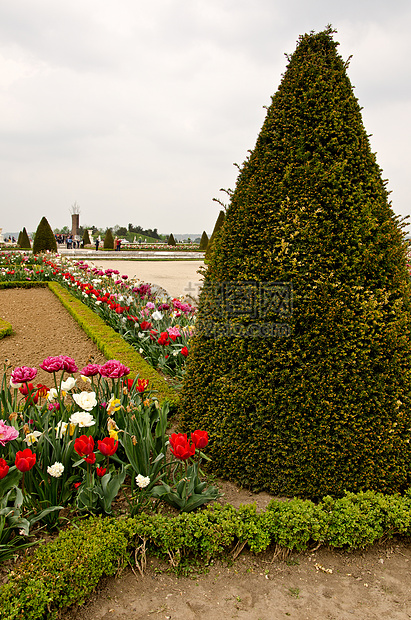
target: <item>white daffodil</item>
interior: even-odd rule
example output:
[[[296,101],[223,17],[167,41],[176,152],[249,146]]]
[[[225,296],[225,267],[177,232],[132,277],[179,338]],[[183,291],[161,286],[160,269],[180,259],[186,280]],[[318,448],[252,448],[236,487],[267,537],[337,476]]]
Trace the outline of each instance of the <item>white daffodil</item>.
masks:
[[[47,400],[51,402],[52,401],[58,398],[58,392],[56,388],[51,388],[48,393],[47,398]]]
[[[67,430],[68,424],[67,422],[59,421],[56,428],[55,429],[57,434],[56,435],[58,439],[62,439],[65,435]]]
[[[31,431],[33,432],[27,434],[23,441],[29,446],[37,442],[39,437],[43,434],[42,433],[38,431]]]

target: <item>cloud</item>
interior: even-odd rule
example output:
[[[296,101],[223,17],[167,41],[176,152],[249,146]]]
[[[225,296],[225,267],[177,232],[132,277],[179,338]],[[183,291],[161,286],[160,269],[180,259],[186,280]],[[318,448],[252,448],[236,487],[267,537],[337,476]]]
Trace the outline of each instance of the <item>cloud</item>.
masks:
[[[298,35],[333,24],[343,57],[353,56],[348,72],[362,107],[365,125],[385,175],[389,177],[397,210],[407,213],[410,182],[406,173],[410,95],[410,40],[408,35],[411,18],[408,2],[396,1],[395,11],[383,1],[338,2],[291,0],[286,4],[271,0],[154,0],[146,5],[129,0],[94,0],[57,3],[53,0],[7,0],[0,5],[0,155],[3,173],[3,198],[7,207],[0,225],[14,231],[26,226],[33,231],[44,214],[55,228],[69,223],[69,207],[76,200],[80,205],[82,222],[99,226],[133,223],[166,231],[211,231],[220,208],[212,200],[222,187],[234,187],[237,171],[233,162],[241,164],[254,145],[265,115],[264,105],[268,105],[279,84],[287,63],[285,53],[293,53]]]

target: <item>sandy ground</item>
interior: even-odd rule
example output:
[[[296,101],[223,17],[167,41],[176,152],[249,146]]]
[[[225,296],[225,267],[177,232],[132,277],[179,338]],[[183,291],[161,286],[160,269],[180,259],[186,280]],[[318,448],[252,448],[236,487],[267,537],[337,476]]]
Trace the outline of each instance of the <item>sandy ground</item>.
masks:
[[[200,267],[204,265],[203,260],[177,261],[168,260],[160,261],[95,260],[86,262],[104,269],[115,269],[119,271],[121,275],[127,275],[130,277],[135,277],[145,282],[158,285],[166,290],[172,297],[189,296],[195,299],[197,298],[200,284],[202,278],[197,272]]]
[[[379,620],[405,620],[411,618],[411,543],[401,540],[393,540],[364,551],[350,553],[322,548],[282,558],[275,555],[275,550],[255,556],[244,550],[234,562],[214,562],[207,574],[194,572],[191,576],[178,578],[169,572],[169,564],[149,557],[144,578],[128,569],[119,577],[103,580],[84,606],[66,610],[60,617],[67,620],[216,620],[234,618],[241,620]],[[99,364],[105,360],[49,289],[11,290],[0,291],[0,316],[12,324],[15,334],[0,340],[0,360],[10,359],[14,367],[20,365],[37,366],[49,355],[67,354],[74,358],[80,369],[92,355]],[[229,482],[217,480],[217,485],[225,495],[222,500],[237,507],[243,503],[256,502],[258,510],[264,509],[271,498],[266,492],[255,495]],[[51,376],[39,373],[36,382],[49,383]]]

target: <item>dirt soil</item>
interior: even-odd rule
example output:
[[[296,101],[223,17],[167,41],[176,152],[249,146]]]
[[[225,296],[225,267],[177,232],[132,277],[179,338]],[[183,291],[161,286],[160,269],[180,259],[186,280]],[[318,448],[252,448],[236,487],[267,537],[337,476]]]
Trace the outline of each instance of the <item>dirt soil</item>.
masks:
[[[194,573],[189,577],[177,577],[169,571],[170,566],[154,558],[149,558],[144,578],[127,568],[120,577],[103,580],[84,606],[67,610],[61,617],[70,620],[152,620],[219,620],[225,618],[256,620],[321,620],[372,619],[403,620],[411,618],[411,544],[400,539],[372,547],[368,551],[351,553],[323,548],[285,557],[275,556],[275,550],[256,556],[244,550],[234,562],[215,562],[207,573]],[[74,358],[80,369],[92,356],[98,364],[106,360],[48,289],[12,290],[0,291],[0,316],[12,324],[15,334],[0,341],[0,360],[9,359],[13,365],[38,366],[47,355],[65,354]],[[256,501],[258,509],[264,509],[271,497],[265,493],[255,495],[228,482],[216,481],[225,495],[223,500],[234,505]],[[46,383],[50,376],[39,371],[38,382]]]

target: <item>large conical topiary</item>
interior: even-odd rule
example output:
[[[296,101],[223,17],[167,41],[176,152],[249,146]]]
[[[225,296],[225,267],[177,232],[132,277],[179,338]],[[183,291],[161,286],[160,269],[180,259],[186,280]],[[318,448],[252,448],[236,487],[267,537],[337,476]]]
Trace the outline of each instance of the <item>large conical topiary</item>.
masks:
[[[25,249],[31,249],[31,245],[30,240],[25,227],[24,227],[20,234],[19,235],[18,244],[20,248]]]
[[[410,400],[410,291],[406,263],[406,249],[402,229],[389,204],[386,188],[363,126],[360,109],[330,29],[301,37],[270,107],[253,151],[242,167],[226,215],[225,223],[214,243],[200,301],[196,335],[192,343],[182,395],[182,428],[207,430],[210,436],[209,450],[213,471],[252,489],[265,489],[277,495],[315,497],[371,488],[384,492],[402,491],[410,483],[411,431]],[[288,283],[288,288],[273,283]]]
[[[104,249],[109,249],[113,250],[114,248],[114,240],[112,232],[110,228],[108,228],[105,235],[104,242]]]
[[[33,254],[37,254],[46,251],[57,252],[57,245],[55,237],[53,231],[50,226],[46,218],[44,216],[40,222],[37,228],[34,239],[33,244]]]
[[[175,246],[177,245],[174,237],[172,233],[171,233],[168,238],[167,245],[171,246]]]
[[[207,247],[209,240],[208,236],[206,232],[207,231],[203,231],[202,236],[200,240],[199,249],[200,251],[204,251],[208,248]]]
[[[222,210],[220,210],[219,214],[216,221],[212,234],[209,240],[206,248],[205,259],[208,261],[216,237],[224,223],[225,219],[225,212]]]

